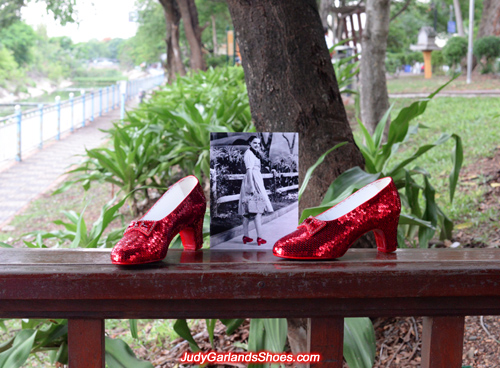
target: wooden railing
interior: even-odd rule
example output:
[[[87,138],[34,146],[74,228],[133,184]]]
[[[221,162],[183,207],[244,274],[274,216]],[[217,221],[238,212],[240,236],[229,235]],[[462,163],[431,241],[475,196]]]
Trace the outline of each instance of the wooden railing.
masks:
[[[123,318],[258,318],[301,317],[310,318],[310,350],[321,354],[323,360],[314,367],[342,367],[343,318],[362,316],[424,316],[422,351],[422,368],[461,368],[464,316],[500,314],[500,249],[460,250],[400,250],[391,254],[379,253],[375,250],[351,250],[339,260],[301,262],[276,258],[269,252],[212,251],[186,252],[170,250],[165,261],[136,267],[118,267],[110,263],[108,250],[8,249],[0,249],[0,318],[69,318],[69,368],[89,368],[104,367],[104,319]]]

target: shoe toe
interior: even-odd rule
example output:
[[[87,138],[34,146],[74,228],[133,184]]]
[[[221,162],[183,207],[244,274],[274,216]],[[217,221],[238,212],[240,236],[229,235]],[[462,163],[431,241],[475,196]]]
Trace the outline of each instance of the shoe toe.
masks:
[[[154,262],[162,259],[156,254],[152,254],[151,249],[155,249],[155,247],[151,247],[143,235],[139,233],[128,233],[116,244],[111,253],[111,260],[113,264],[126,265],[130,265]]]

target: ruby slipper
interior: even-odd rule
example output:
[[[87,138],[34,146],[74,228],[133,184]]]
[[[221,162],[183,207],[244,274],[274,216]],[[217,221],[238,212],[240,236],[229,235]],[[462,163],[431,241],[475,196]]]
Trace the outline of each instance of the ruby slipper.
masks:
[[[373,230],[378,250],[387,253],[395,251],[397,247],[397,229],[401,207],[399,195],[392,178],[386,177],[371,183],[362,188],[343,201],[317,216],[307,218],[296,230],[277,241],[273,249],[273,254],[279,257],[295,259],[331,259],[343,256],[352,244],[365,233]]]
[[[206,200],[202,189],[196,177],[188,176],[173,184],[169,189],[141,219],[132,222],[125,231],[122,239],[116,244],[111,253],[112,264],[125,265],[130,265],[147,263],[159,261],[165,258],[171,241],[179,233],[185,250],[197,250],[201,248],[203,243],[202,230],[206,204]]]

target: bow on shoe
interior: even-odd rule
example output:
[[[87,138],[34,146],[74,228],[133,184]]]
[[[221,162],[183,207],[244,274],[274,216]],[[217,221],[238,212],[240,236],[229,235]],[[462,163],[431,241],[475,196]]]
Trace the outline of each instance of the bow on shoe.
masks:
[[[125,231],[125,233],[123,234],[133,231],[138,231],[142,233],[147,236],[149,236],[157,223],[156,221],[132,221]]]
[[[304,227],[308,231],[310,235],[313,235],[319,231],[324,227],[326,226],[326,222],[317,219],[317,218],[311,216],[307,218],[297,227],[299,228]]]

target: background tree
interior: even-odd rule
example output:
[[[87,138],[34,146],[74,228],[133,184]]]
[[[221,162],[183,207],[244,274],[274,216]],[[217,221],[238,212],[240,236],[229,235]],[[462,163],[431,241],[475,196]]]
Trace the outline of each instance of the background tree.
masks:
[[[500,36],[500,1],[496,0],[483,0],[483,9],[479,29],[477,36],[480,38],[486,36]]]
[[[390,0],[366,0],[366,24],[363,33],[362,44],[361,75],[361,119],[370,132],[373,133],[378,123],[389,107],[389,102],[386,81],[385,59],[386,55],[387,39],[389,31],[390,7]]]

